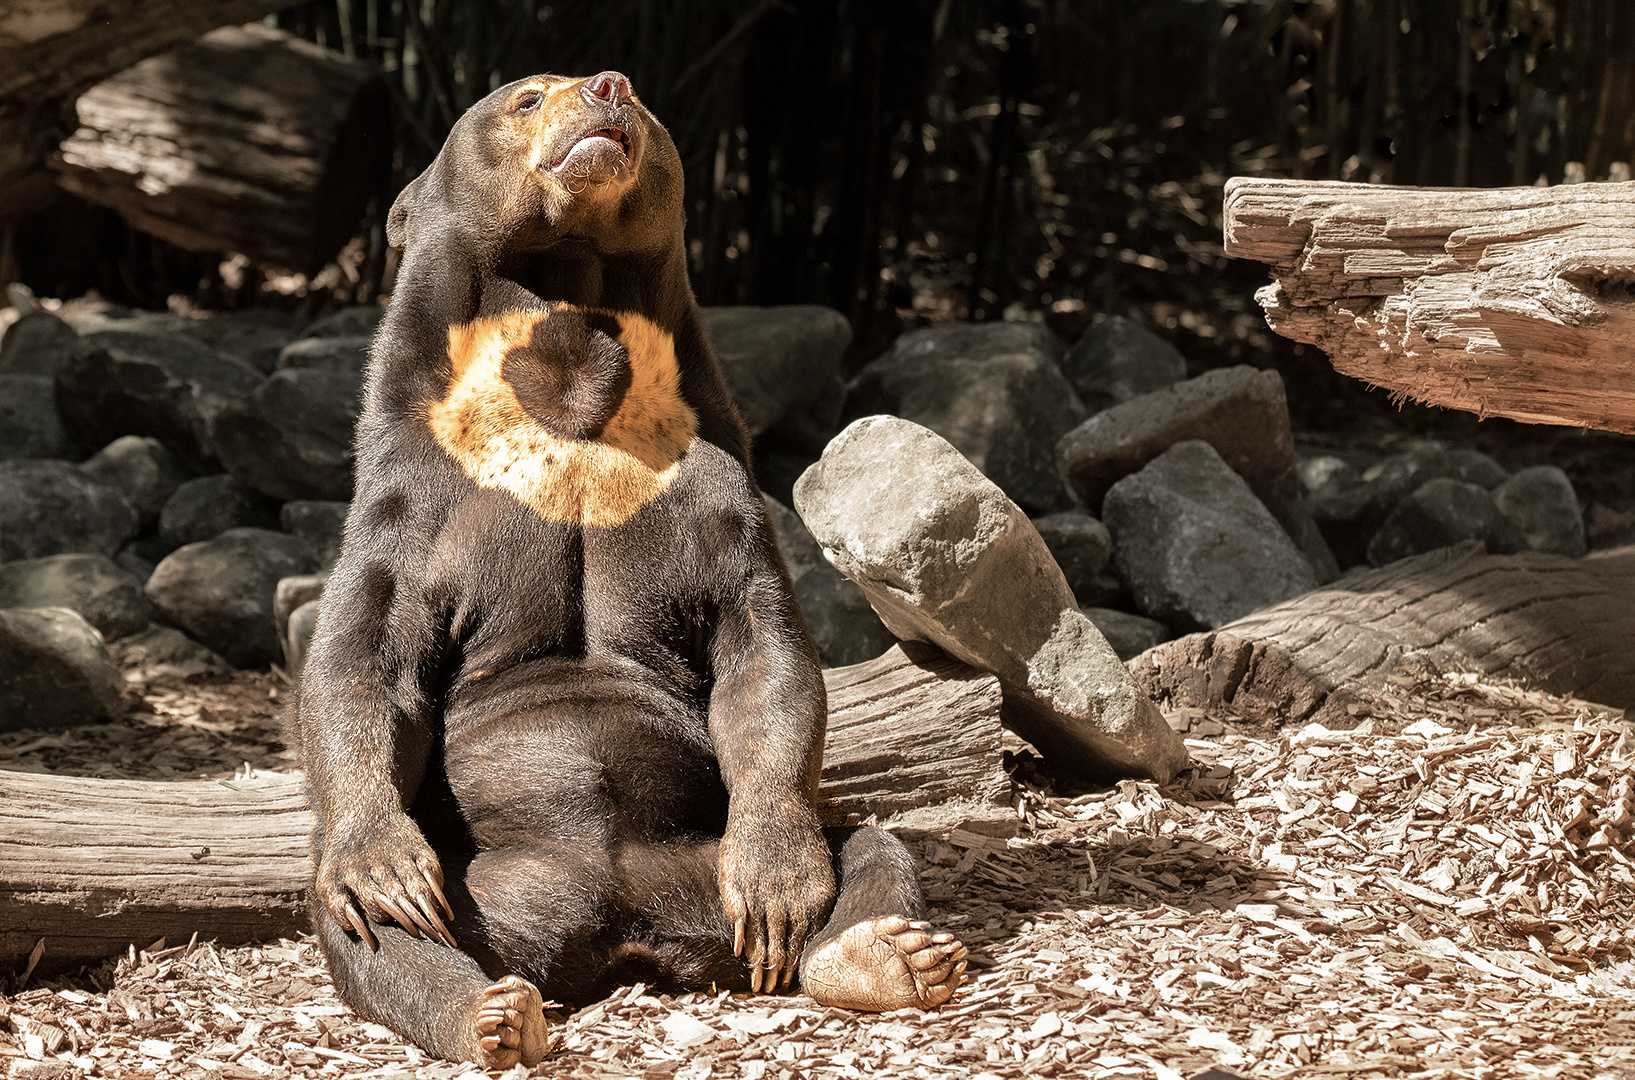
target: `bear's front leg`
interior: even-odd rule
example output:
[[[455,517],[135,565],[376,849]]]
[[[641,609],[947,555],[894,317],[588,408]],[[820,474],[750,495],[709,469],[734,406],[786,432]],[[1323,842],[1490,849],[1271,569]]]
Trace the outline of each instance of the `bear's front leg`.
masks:
[[[734,930],[734,951],[749,963],[752,990],[762,992],[788,988],[807,942],[824,924],[834,903],[835,883],[831,853],[811,805],[803,801],[763,802],[734,793],[727,828],[719,849],[719,882],[723,905]]]
[[[329,829],[319,852],[313,886],[314,896],[336,922],[353,930],[372,950],[379,946],[369,924],[395,922],[413,936],[435,940],[454,947],[456,943],[444,921],[454,917],[443,891],[443,876],[439,859],[409,815],[400,812],[342,829]]]

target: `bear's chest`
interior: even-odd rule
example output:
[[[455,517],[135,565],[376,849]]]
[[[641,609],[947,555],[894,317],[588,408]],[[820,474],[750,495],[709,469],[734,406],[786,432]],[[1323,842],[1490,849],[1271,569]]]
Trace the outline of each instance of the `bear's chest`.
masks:
[[[426,418],[435,440],[477,487],[506,493],[544,521],[556,525],[614,529],[663,496],[680,476],[697,436],[697,416],[681,396],[673,338],[639,315],[590,313],[559,304],[551,309],[511,313],[450,328],[448,352],[452,375],[445,396],[429,405]]]

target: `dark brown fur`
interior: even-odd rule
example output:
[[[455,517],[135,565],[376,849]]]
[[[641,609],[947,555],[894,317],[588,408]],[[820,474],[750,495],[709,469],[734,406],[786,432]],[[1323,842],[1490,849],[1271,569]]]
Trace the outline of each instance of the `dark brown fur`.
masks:
[[[666,133],[637,102],[591,81],[545,76],[502,87],[465,114],[432,167],[401,194],[391,213],[392,240],[406,249],[395,295],[374,345],[358,435],[357,493],[291,720],[315,817],[312,916],[344,1000],[438,1054],[496,1064],[472,1024],[486,987],[517,974],[563,1002],[590,1001],[624,978],[692,988],[787,985],[804,950],[872,915],[921,913],[912,864],[895,840],[875,830],[820,830],[814,808],[826,711],[823,684],[747,465],[746,438],[705,343],[685,272],[680,163]],[[481,346],[478,333],[498,334],[499,376],[460,411],[445,404]],[[630,133],[629,162],[593,139],[580,177],[552,172],[585,133],[614,124]],[[517,439],[519,462],[491,460],[500,437]],[[515,402],[531,420],[505,421],[486,402]],[[673,346],[674,391],[660,376]]]

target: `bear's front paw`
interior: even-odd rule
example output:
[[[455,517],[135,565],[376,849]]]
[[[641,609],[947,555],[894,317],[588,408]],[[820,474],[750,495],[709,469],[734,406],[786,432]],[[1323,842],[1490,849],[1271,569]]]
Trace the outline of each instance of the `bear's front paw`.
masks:
[[[771,813],[746,822],[730,824],[720,846],[719,883],[726,914],[734,927],[734,951],[749,963],[751,987],[757,992],[788,988],[807,940],[822,926],[834,902],[835,880],[831,854],[815,821],[794,821]]]
[[[369,922],[383,924],[392,920],[413,936],[432,938],[454,947],[455,942],[443,919],[454,917],[442,890],[442,873],[438,857],[406,814],[390,825],[330,837],[320,857],[314,884],[316,896],[336,921],[354,930],[373,950],[379,946]]]

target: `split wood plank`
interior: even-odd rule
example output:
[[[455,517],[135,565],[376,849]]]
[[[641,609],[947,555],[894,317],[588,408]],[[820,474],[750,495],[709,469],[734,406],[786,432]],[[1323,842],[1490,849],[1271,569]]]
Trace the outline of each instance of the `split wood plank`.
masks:
[[[63,970],[165,937],[174,944],[193,934],[231,944],[293,935],[306,927],[304,896],[310,869],[308,850],[311,822],[296,775],[265,775],[243,781],[165,782],[123,781],[0,771],[0,971],[20,968],[42,937],[47,942],[40,971]],[[879,815],[972,795],[998,796],[1006,785],[1000,762],[999,681],[923,644],[911,642],[868,662],[825,672],[831,715],[821,793],[843,814]]]
[[[1416,401],[1526,421],[1635,432],[1635,183],[1592,183],[1543,188],[1439,189],[1239,177],[1225,186],[1225,247],[1228,255],[1270,263],[1275,281],[1255,294],[1276,333],[1323,348],[1337,370]]]
[[[1155,647],[1130,663],[1141,687],[1169,708],[1228,708],[1235,714],[1254,719],[1350,726],[1356,722],[1348,710],[1401,671],[1428,674],[1470,672],[1622,708],[1635,707],[1635,549],[1620,549],[1582,559],[1535,553],[1490,557],[1475,542],[1403,560],[1258,611],[1214,631],[1194,634]]]

